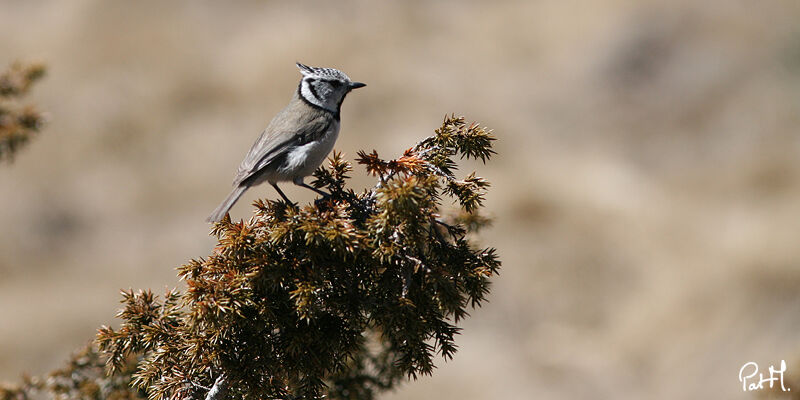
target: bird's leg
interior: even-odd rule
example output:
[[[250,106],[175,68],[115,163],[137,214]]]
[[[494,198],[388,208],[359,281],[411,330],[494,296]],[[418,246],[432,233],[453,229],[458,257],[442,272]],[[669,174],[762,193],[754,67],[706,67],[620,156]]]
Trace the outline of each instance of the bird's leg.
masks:
[[[276,183],[270,183],[287,204],[294,206],[295,204],[290,200],[288,198],[279,188]]]
[[[313,187],[305,183],[301,180],[294,180],[293,183],[298,186],[304,187],[313,191],[317,193],[327,199],[327,198],[331,196],[330,194]]]

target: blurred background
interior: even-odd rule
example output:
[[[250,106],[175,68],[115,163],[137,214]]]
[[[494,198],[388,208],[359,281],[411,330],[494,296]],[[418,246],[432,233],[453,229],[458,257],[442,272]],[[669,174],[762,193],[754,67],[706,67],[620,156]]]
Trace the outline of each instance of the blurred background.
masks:
[[[9,165],[0,165],[0,381],[17,381],[22,373],[41,374],[59,366],[69,353],[91,339],[100,324],[115,324],[120,288],[151,288],[160,293],[178,284],[175,267],[211,252],[214,243],[204,219],[228,192],[237,164],[268,121],[286,104],[301,78],[293,62],[338,68],[370,86],[350,95],[342,108],[342,131],[336,147],[352,160],[360,148],[393,158],[437,127],[446,113],[461,114],[496,130],[498,156],[486,165],[467,163],[462,173],[475,169],[493,183],[486,206],[495,223],[477,238],[483,245],[496,246],[505,264],[487,304],[465,321],[458,354],[433,374],[387,395],[385,399],[755,398],[741,389],[737,374],[744,363],[755,360],[763,370],[786,359],[789,373],[800,374],[800,92],[800,4],[796,1],[666,1],[610,0],[590,2],[538,1],[275,2],[263,1],[4,1],[0,5],[0,68],[16,60],[46,62],[49,72],[27,99],[49,114],[48,126]],[[231,212],[235,218],[250,218],[254,198],[277,196],[268,186],[249,191]],[[283,186],[292,199],[311,201],[312,192]],[[364,188],[371,183],[358,168],[353,186]]]

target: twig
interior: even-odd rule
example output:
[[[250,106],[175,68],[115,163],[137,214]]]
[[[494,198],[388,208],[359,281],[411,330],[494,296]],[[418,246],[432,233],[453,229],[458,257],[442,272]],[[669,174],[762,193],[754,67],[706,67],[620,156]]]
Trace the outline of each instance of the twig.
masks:
[[[214,385],[211,388],[206,395],[205,400],[222,400],[222,399],[227,391],[227,377],[223,372],[215,381]]]
[[[465,237],[463,236],[459,237],[456,233],[459,229],[458,227],[451,225],[437,218],[432,218],[432,221],[440,225],[444,226],[453,239],[457,240],[461,240]]]

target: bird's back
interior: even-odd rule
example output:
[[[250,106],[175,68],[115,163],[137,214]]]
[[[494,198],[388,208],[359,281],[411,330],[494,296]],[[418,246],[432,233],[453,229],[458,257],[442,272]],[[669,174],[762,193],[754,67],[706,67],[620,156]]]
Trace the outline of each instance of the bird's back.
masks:
[[[289,104],[275,116],[253,145],[238,168],[236,177],[233,185],[238,185],[255,174],[262,169],[266,167],[279,156],[294,147],[300,146],[318,138],[326,132],[331,125],[336,122],[333,113],[309,105],[300,98],[296,91]]]

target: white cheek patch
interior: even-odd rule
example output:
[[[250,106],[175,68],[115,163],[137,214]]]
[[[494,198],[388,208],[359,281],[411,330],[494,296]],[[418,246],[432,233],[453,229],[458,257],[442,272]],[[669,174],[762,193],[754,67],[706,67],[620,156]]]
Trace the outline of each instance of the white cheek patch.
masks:
[[[306,78],[301,81],[300,90],[300,94],[303,98],[307,102],[332,112],[336,113],[340,103],[347,91],[339,90],[335,90],[330,84],[311,78]]]
[[[317,106],[325,108],[322,98],[316,89],[307,81],[303,79],[301,86],[301,96],[307,101]]]

